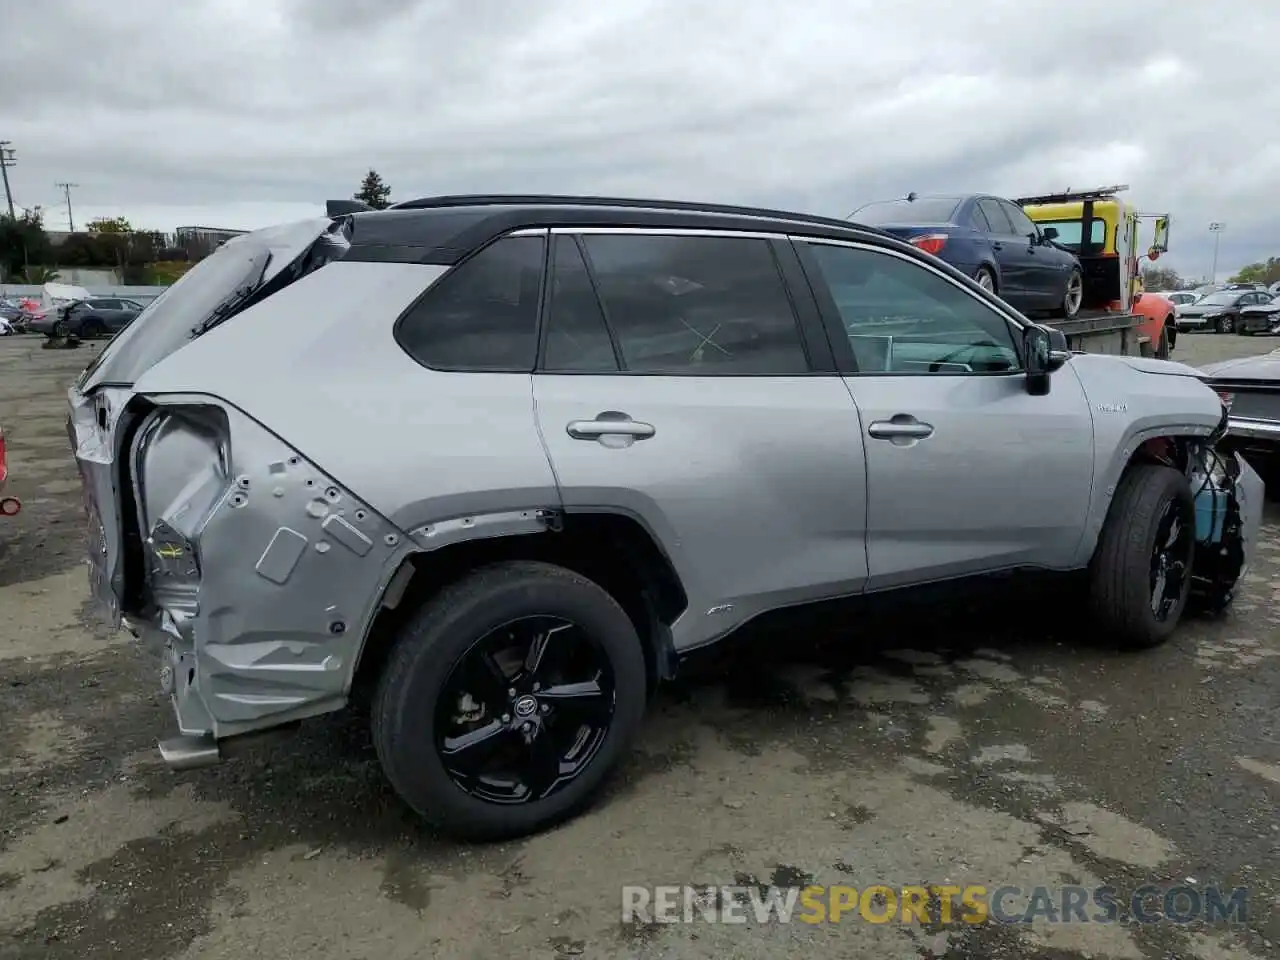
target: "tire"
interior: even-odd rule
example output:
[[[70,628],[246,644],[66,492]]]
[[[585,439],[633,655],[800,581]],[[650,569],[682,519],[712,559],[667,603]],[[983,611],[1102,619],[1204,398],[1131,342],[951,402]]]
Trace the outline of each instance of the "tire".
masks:
[[[1195,545],[1195,507],[1187,479],[1178,471],[1170,467],[1142,464],[1130,468],[1119,483],[1089,569],[1089,606],[1097,623],[1113,641],[1124,648],[1150,648],[1165,642],[1174,632],[1187,603],[1191,582],[1191,566]],[[1179,563],[1181,575],[1162,617],[1156,614],[1152,583],[1157,537],[1166,538],[1162,523],[1170,517],[1181,524],[1181,535],[1167,554],[1167,568],[1172,574]]]
[[[52,336],[57,337],[66,337],[69,333],[68,327],[66,322],[62,320],[57,320],[53,325],[51,329]]]
[[[994,272],[989,268],[985,266],[981,266],[976,271],[973,278],[977,282],[979,286],[993,294],[998,294],[997,283]]]
[[[478,569],[444,589],[410,618],[396,639],[375,693],[371,721],[375,748],[385,774],[398,795],[431,825],[455,838],[477,841],[508,839],[534,833],[571,817],[589,803],[624,753],[640,725],[647,701],[646,667],[636,627],[618,603],[597,584],[567,569],[539,562],[507,562]],[[539,743],[546,743],[558,717],[570,718],[557,732],[574,730],[572,715],[542,700],[526,714],[522,709],[533,696],[508,696],[508,705],[488,708],[480,691],[486,679],[504,697],[501,685],[521,683],[519,677],[472,674],[479,699],[472,699],[470,681],[462,698],[445,694],[483,642],[500,628],[506,637],[533,616],[555,618],[578,625],[579,633],[569,633],[608,665],[595,675],[603,689],[612,684],[612,713],[592,735],[592,751],[568,782],[535,799],[494,799],[475,795],[496,781],[469,779],[470,789],[445,766],[442,739],[459,719],[444,712],[445,704],[456,702],[458,711],[480,711],[468,722],[496,729],[503,745],[519,760],[532,751],[520,730],[533,724]],[[571,756],[556,753],[561,778]],[[482,662],[492,669],[492,656]]]
[[[1180,332],[1176,324],[1175,318],[1167,317],[1163,329],[1169,335],[1169,347],[1170,353],[1176,349],[1176,343],[1179,332]]]
[[[1156,358],[1164,360],[1168,360],[1172,349],[1167,328],[1162,328],[1160,336],[1155,353]]]
[[[1235,331],[1235,325],[1234,318],[1230,317],[1221,317],[1215,323],[1215,332],[1218,334],[1233,334]]]
[[[1062,319],[1074,319],[1078,316],[1083,303],[1084,289],[1084,281],[1083,274],[1079,267],[1073,267],[1064,290],[1062,302],[1052,313],[1054,317]]]

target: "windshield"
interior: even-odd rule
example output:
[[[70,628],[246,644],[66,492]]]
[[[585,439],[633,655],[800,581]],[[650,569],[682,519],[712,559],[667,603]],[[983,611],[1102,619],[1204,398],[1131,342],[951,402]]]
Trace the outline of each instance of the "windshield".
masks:
[[[1242,295],[1237,292],[1220,292],[1206,295],[1201,300],[1197,301],[1197,305],[1234,305],[1236,301]]]
[[[1041,228],[1052,227],[1056,229],[1059,234],[1054,239],[1055,243],[1073,250],[1078,250],[1081,244],[1082,228],[1082,220],[1043,220],[1037,221]],[[1090,246],[1100,246],[1104,244],[1106,228],[1105,221],[1092,217],[1090,229]]]
[[[86,368],[79,381],[81,388],[98,372],[100,382],[110,384],[132,384],[149,368],[193,339],[193,330],[238,290],[258,285],[271,259],[271,250],[265,245],[246,238],[237,238],[239,242],[227,242],[190,270],[152,302],[100,352],[97,358]]]
[[[882,201],[869,204],[857,210],[849,219],[856,223],[872,226],[895,224],[938,223],[949,222],[960,202],[957,198],[920,198],[913,201],[903,200]]]

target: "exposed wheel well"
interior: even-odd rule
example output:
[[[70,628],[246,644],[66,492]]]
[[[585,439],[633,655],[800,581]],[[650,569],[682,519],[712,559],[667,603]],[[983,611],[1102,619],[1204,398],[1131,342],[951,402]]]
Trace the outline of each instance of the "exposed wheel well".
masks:
[[[687,606],[687,596],[672,564],[647,530],[634,518],[618,514],[567,514],[559,530],[534,534],[473,540],[418,553],[406,560],[408,580],[399,597],[388,596],[395,606],[384,606],[377,614],[358,662],[352,684],[353,698],[365,699],[376,683],[402,621],[445,586],[482,565],[509,560],[540,560],[569,568],[596,582],[616,599],[635,624],[644,646],[651,689],[674,672],[674,657],[667,628]],[[404,571],[390,583],[403,582]]]

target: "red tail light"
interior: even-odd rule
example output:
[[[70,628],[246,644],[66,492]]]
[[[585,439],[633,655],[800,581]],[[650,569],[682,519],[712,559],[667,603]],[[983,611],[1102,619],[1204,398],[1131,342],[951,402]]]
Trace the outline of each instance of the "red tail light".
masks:
[[[913,245],[932,255],[938,255],[943,248],[948,238],[945,234],[934,234],[912,237],[909,242]]]
[[[2,487],[7,477],[7,463],[6,448],[3,431],[4,430],[0,429],[0,487]]]

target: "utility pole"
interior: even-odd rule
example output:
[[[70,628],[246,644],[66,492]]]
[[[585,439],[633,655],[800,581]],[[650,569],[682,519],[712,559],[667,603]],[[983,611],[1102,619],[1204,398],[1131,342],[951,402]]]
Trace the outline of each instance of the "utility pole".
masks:
[[[1209,225],[1209,231],[1214,235],[1214,248],[1212,270],[1210,279],[1210,283],[1216,284],[1220,234],[1225,228],[1226,224],[1222,222],[1211,222]]]
[[[74,221],[72,215],[71,197],[70,192],[72,188],[78,188],[78,184],[72,183],[60,182],[55,185],[63,190],[67,208],[69,227],[69,233],[74,233]]]
[[[15,218],[15,209],[7,172],[9,167],[16,165],[15,151],[8,140],[0,140],[0,174],[2,174],[9,215],[11,219]]]

